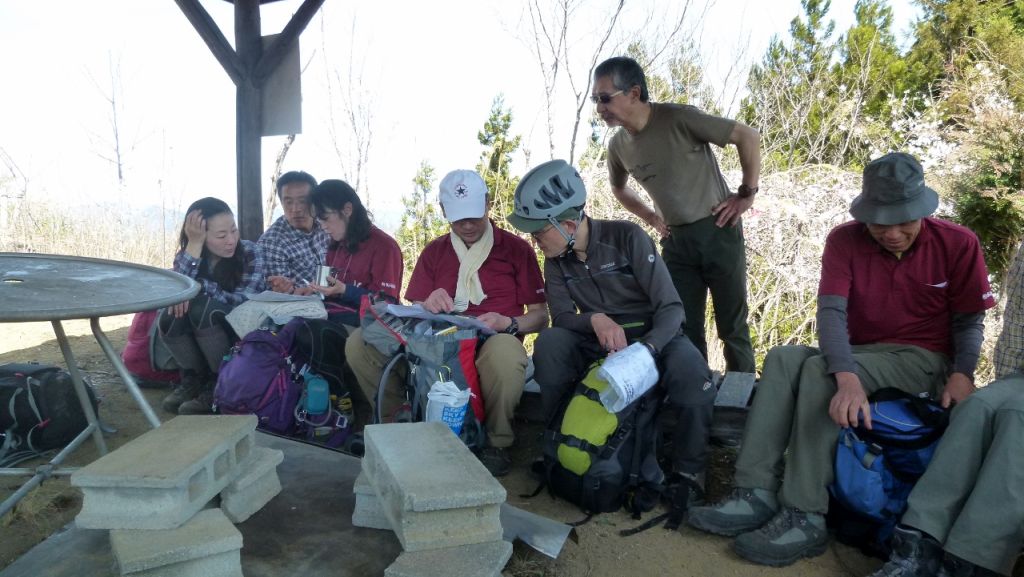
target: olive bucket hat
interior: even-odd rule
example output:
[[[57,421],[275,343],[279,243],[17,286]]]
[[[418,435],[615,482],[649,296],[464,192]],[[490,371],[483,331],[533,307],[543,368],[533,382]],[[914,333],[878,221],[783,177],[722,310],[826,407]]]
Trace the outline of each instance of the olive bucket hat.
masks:
[[[850,213],[857,221],[868,224],[891,225],[912,221],[931,215],[938,207],[938,196],[936,192],[925,185],[923,169],[920,163],[911,155],[904,153],[889,153],[870,162],[864,169],[862,191],[851,203]]]

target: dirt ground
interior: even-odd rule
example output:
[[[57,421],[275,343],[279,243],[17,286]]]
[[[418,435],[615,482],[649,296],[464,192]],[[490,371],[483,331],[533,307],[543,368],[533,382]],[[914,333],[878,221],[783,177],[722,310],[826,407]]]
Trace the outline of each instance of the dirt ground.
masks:
[[[843,545],[833,543],[824,555],[778,570],[747,563],[732,552],[729,539],[702,534],[685,527],[675,532],[657,527],[635,536],[620,537],[619,530],[637,525],[627,513],[601,514],[577,529],[578,542],[567,542],[558,560],[552,560],[519,544],[503,575],[510,577],[608,577],[624,575],[735,576],[785,575],[795,577],[826,576],[860,577],[869,574],[881,563]],[[82,504],[80,494],[63,478],[54,478],[37,488],[11,513],[0,519],[0,568],[5,567],[38,542],[73,519]],[[64,323],[78,364],[91,379],[101,400],[100,418],[120,431],[107,437],[108,448],[114,449],[148,429],[147,424],[89,332],[87,322]],[[512,505],[561,521],[572,522],[584,517],[576,507],[543,494],[533,498],[520,497],[533,491],[535,483],[527,473],[528,465],[539,452],[536,444],[540,429],[536,424],[520,423],[512,473],[502,480]],[[34,361],[64,365],[49,323],[6,324],[0,332],[0,363]],[[712,499],[726,491],[733,455],[729,450],[715,449],[708,488]],[[117,349],[123,346],[131,316],[105,318],[101,324]],[[70,458],[70,465],[85,465],[97,455],[89,441]],[[0,500],[5,498],[20,486],[21,477],[0,477]],[[146,395],[161,417],[171,417],[158,409],[162,390],[146,390]]]

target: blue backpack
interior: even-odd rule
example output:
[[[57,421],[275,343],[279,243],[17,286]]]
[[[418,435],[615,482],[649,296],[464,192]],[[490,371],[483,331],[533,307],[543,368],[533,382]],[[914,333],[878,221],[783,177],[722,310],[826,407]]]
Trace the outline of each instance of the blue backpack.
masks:
[[[840,541],[859,547],[867,553],[888,557],[888,542],[894,528],[905,511],[909,494],[929,463],[948,422],[948,412],[927,397],[918,397],[893,388],[878,390],[868,398],[871,406],[872,430],[860,426],[841,429],[837,442],[835,464],[835,480],[829,488],[833,499],[830,509],[830,519]]]

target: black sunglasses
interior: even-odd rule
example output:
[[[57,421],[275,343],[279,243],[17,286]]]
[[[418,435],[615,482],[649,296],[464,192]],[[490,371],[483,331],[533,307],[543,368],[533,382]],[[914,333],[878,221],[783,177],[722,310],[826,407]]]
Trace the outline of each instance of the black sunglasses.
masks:
[[[610,94],[602,94],[592,95],[589,99],[595,104],[599,103],[604,104],[608,104],[614,97],[623,93],[623,90],[618,90],[617,92]]]

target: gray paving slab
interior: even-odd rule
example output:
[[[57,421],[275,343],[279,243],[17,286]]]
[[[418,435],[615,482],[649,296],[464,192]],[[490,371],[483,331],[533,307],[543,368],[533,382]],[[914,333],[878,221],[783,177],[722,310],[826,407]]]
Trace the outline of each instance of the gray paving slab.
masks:
[[[76,521],[79,527],[97,529],[173,529],[187,521],[239,474],[253,452],[256,416],[179,416],[133,440],[73,474],[70,482],[82,490],[84,503]]]
[[[283,450],[286,460],[277,470],[284,490],[262,509],[236,528],[243,534],[244,546],[241,551],[241,563],[245,577],[360,577],[381,575],[401,552],[400,544],[392,532],[359,528],[350,524],[355,502],[353,483],[360,470],[360,459],[338,452],[257,432],[257,444]],[[81,529],[71,523],[0,572],[0,577],[118,577],[109,543],[109,531]]]
[[[111,550],[123,575],[139,573],[184,563],[228,552],[236,552],[234,559],[238,560],[237,552],[243,545],[242,535],[219,508],[202,510],[179,528],[166,530],[114,530],[110,532]],[[239,564],[237,572],[241,571]]]
[[[510,558],[513,548],[512,543],[500,541],[418,552],[405,552],[384,572],[385,577],[500,577],[502,570]]]

